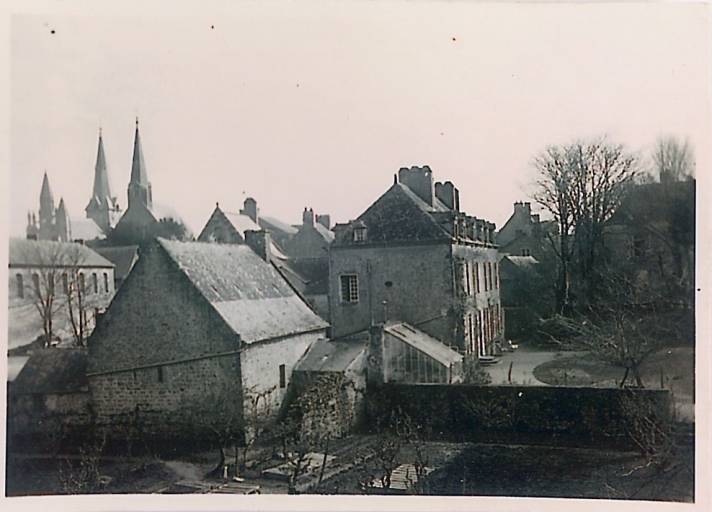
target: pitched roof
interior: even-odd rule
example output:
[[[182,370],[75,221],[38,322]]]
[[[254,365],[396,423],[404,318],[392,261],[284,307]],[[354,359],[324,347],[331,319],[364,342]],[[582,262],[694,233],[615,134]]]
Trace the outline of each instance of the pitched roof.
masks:
[[[86,373],[87,365],[87,354],[85,349],[72,349],[50,348],[38,350],[33,352],[13,382],[13,392],[20,394],[53,394],[83,392],[88,390]]]
[[[208,221],[199,235],[198,240],[207,242],[211,241],[208,236],[210,233],[206,231],[216,216],[222,216],[243,241],[246,239],[245,235],[245,231],[261,231],[263,228],[252,220],[249,216],[244,214],[224,211],[217,204]],[[278,258],[287,258],[284,254],[273,240],[271,246],[271,254]]]
[[[285,235],[290,236],[297,233],[297,228],[279,220],[273,217],[265,216],[259,216],[258,220],[258,224],[264,229],[272,231],[276,231],[280,232]]]
[[[85,245],[74,243],[39,240],[28,240],[11,238],[9,245],[9,267],[38,266],[53,266],[57,267],[77,265],[83,267],[103,267],[110,268],[115,265]]]
[[[384,331],[388,333],[414,348],[427,355],[445,366],[462,361],[463,356],[435,338],[406,323],[391,323],[384,326]]]
[[[101,247],[94,250],[115,265],[115,278],[121,280],[125,279],[138,259],[138,245],[127,245],[129,246],[107,247]]]
[[[261,259],[247,245],[170,241],[159,238],[159,242],[169,256],[235,333],[239,334],[242,341],[246,343],[326,328],[327,324],[304,303],[275,268]]]
[[[430,240],[448,240],[452,237],[437,221],[434,214],[446,213],[450,210],[439,201],[435,201],[433,206],[429,205],[414,193],[406,186],[400,183],[395,183],[364,212],[359,216],[355,222],[361,222],[367,227],[367,237],[369,242],[417,241]],[[350,245],[352,241],[352,230],[348,228],[339,232],[334,243],[338,245]]]
[[[313,372],[342,372],[348,369],[358,357],[366,351],[367,344],[364,340],[356,341],[333,341],[324,339],[314,342],[306,353],[295,366],[294,371]]]
[[[314,227],[319,234],[324,238],[324,240],[330,243],[334,240],[334,233],[319,222],[314,223]]]
[[[106,238],[106,234],[101,229],[94,220],[85,218],[70,218],[71,236],[72,240],[81,240],[86,241]]]
[[[537,259],[532,256],[503,255],[502,261],[506,260],[518,267],[524,269],[529,268],[540,263]]]

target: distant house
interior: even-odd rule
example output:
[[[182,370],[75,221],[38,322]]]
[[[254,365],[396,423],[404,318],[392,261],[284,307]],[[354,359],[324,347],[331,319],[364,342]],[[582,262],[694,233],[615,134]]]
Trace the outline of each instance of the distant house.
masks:
[[[8,272],[9,284],[9,307],[8,320],[9,328],[8,347],[12,348],[29,344],[43,333],[43,318],[36,307],[40,303],[47,304],[49,297],[53,297],[52,314],[53,333],[63,341],[72,340],[71,323],[67,306],[69,298],[75,298],[73,307],[77,308],[76,293],[81,293],[84,306],[82,316],[89,331],[93,328],[96,315],[109,305],[115,291],[114,264],[83,244],[40,240],[10,239]]]
[[[628,265],[634,268],[639,278],[648,283],[660,293],[666,294],[678,289],[692,289],[694,283],[695,253],[695,179],[683,181],[634,185],[623,199],[620,206],[607,224],[604,231],[604,241],[609,261],[617,265]]]
[[[270,391],[269,410],[275,414],[281,406],[295,365],[311,344],[325,336],[327,324],[308,307],[274,267],[268,264],[270,241],[266,232],[250,232],[258,241],[247,238],[249,245],[169,241],[160,239],[146,248],[89,340],[89,383],[99,421],[108,425],[131,413],[139,418],[144,432],[165,435],[178,434],[182,427],[193,430],[205,418],[227,409],[242,415],[244,393]]]
[[[513,213],[504,225],[496,234],[496,240],[500,253],[509,254],[515,256],[532,256],[537,259],[541,259],[551,243],[548,239],[549,235],[556,241],[556,225],[551,221],[542,221],[539,214],[532,214],[530,202],[515,202]]]
[[[270,261],[280,272],[283,276],[314,310],[327,321],[328,319],[328,253],[318,247],[314,251],[321,251],[321,255],[317,252],[315,257],[294,258],[286,255],[281,246],[272,239],[273,230],[267,230],[270,235]],[[237,244],[243,244],[247,243],[248,232],[262,230],[261,224],[256,223],[259,219],[256,204],[253,198],[247,198],[244,203],[244,207],[239,213],[227,212],[217,205],[198,237],[199,241],[207,242]],[[322,226],[324,232],[330,232]],[[317,235],[323,241],[322,235]]]
[[[335,239],[330,248],[330,318],[334,336],[338,337],[367,329],[373,324],[387,320],[404,321],[461,353],[482,356],[493,355],[497,341],[502,340],[503,322],[499,293],[498,251],[494,241],[494,224],[465,214],[459,210],[459,192],[451,182],[435,183],[430,167],[401,168],[393,185],[354,221],[334,226]]]
[[[289,238],[284,247],[286,252],[291,258],[298,259],[328,259],[328,249],[331,243],[334,239],[334,234],[330,229],[330,217],[327,215],[317,215],[316,222],[313,210],[305,208],[303,214],[303,223],[297,228],[297,232]]]
[[[88,425],[92,416],[86,374],[87,359],[86,350],[73,348],[65,349],[45,349],[34,351],[20,373],[9,386],[8,424],[10,435],[25,436],[40,435],[53,436],[59,440],[73,430]]]

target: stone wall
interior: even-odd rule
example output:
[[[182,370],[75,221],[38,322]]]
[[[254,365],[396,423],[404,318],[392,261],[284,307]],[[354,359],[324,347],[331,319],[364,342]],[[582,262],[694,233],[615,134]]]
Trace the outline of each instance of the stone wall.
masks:
[[[667,390],[637,390],[610,388],[493,386],[459,385],[422,385],[389,384],[377,387],[368,387],[369,424],[376,424],[379,418],[387,417],[392,410],[400,410],[428,431],[432,439],[458,441],[584,445],[607,445],[635,449],[627,437],[636,415],[631,413],[631,403],[645,406],[649,411],[647,419],[664,424],[671,420],[671,396]]]
[[[143,250],[139,260],[115,298],[110,309],[103,315],[88,342],[89,354],[89,383],[99,422],[108,423],[137,411],[147,429],[176,428],[169,423],[191,415],[193,411],[209,407],[205,399],[210,398],[215,402],[223,402],[240,409],[240,374],[237,336],[212,313],[211,307],[191,285],[159,246],[151,245]],[[213,355],[228,353],[220,358]]]

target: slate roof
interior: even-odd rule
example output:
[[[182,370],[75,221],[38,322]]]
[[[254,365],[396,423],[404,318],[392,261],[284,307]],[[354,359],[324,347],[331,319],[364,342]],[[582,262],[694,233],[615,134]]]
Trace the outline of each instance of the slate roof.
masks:
[[[87,366],[87,354],[85,349],[71,349],[51,348],[34,351],[29,358],[18,375],[13,382],[13,392],[20,394],[57,394],[83,392],[88,391],[88,386],[86,374]]]
[[[450,348],[440,341],[430,336],[416,328],[406,323],[391,323],[384,326],[384,331],[446,366],[462,361],[463,356]]]
[[[508,255],[504,255],[501,261],[507,260],[511,263],[517,267],[524,269],[530,268],[535,265],[539,263],[533,256],[524,256]]]
[[[432,207],[414,193],[406,186],[400,183],[395,183],[354,221],[361,222],[367,227],[367,239],[369,243],[407,241],[442,240],[450,240],[451,236],[435,217],[434,214],[448,214],[449,210],[441,201],[435,200]],[[336,245],[352,245],[352,229],[348,228],[340,231],[334,243]]]
[[[114,275],[116,279],[121,280],[125,279],[138,259],[138,245],[127,245],[129,246],[103,247],[97,248],[94,250],[115,265],[115,270]]]
[[[294,369],[295,371],[312,372],[344,372],[351,366],[356,359],[366,351],[367,347],[367,343],[363,341],[331,341],[326,339],[317,341],[311,345],[307,352],[297,364]]]
[[[11,238],[9,245],[9,267],[44,266],[64,266],[78,263],[82,267],[90,267],[111,268],[115,265],[87,246],[76,243],[48,241],[42,240],[30,240]],[[75,250],[80,257],[75,258]]]
[[[294,227],[273,217],[265,216],[259,216],[258,221],[259,225],[264,229],[282,232],[282,234],[289,236],[296,234],[298,230]]]
[[[248,246],[239,244],[217,244],[201,242],[186,242],[170,241],[159,238],[159,243],[170,257],[235,333],[239,334],[243,342],[250,343],[266,339],[326,328],[328,324],[313,312],[309,307],[294,291],[275,268],[261,259]]]
[[[334,233],[319,222],[314,223],[314,227],[319,234],[321,235],[324,240],[330,243],[334,240]]]
[[[104,239],[106,236],[99,226],[92,219],[82,218],[70,218],[70,224],[71,236],[72,240],[80,240],[87,241],[99,239]]]

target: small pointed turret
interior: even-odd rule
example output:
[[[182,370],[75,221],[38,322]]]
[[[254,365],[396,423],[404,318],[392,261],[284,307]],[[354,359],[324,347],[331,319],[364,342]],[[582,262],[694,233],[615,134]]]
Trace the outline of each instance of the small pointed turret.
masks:
[[[71,240],[70,223],[63,198],[61,198],[56,212],[56,238],[60,241],[67,242]]]
[[[141,203],[146,207],[150,209],[152,207],[151,186],[148,180],[146,168],[140,139],[138,119],[136,117],[136,124],[131,173],[131,177],[128,189],[129,208],[136,203]]]
[[[46,207],[54,211],[54,201],[52,192],[50,186],[46,170],[44,173],[41,190],[40,197],[40,204],[41,208]]]

